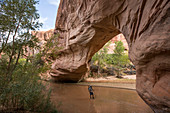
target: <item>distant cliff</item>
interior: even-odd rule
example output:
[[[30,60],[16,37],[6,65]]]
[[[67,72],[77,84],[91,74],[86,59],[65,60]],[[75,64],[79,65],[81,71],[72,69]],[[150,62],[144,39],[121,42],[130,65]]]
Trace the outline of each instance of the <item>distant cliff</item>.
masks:
[[[54,34],[54,29],[51,29],[47,31],[32,31],[32,35],[35,35],[39,40],[39,46],[42,47],[43,47],[44,43]],[[33,49],[35,50],[28,49],[28,54],[33,55],[38,53],[40,51],[36,49],[37,50]]]

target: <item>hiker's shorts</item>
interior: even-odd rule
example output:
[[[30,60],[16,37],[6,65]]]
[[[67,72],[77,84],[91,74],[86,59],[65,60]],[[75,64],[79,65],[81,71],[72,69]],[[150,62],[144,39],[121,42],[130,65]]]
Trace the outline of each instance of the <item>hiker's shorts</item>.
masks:
[[[93,92],[90,92],[90,95],[93,95]]]

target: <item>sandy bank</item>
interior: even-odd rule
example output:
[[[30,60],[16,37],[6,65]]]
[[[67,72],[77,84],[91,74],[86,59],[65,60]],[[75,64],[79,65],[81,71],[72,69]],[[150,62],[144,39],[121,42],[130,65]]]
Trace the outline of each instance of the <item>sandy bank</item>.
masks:
[[[82,85],[90,85],[94,86],[107,87],[113,87],[117,88],[130,89],[135,90],[136,88],[136,75],[125,75],[127,76],[122,76],[124,77],[120,79],[115,77],[115,76],[100,77],[98,78],[87,78],[82,81],[83,82],[77,83],[75,84]]]

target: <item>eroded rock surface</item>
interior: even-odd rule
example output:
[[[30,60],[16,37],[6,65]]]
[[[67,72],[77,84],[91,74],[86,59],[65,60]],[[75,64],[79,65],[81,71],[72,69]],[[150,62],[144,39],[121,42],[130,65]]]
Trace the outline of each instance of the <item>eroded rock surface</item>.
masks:
[[[59,59],[56,60],[52,67],[51,74],[56,80],[61,81],[72,81],[76,82],[82,78],[87,70],[88,66],[87,65],[92,56],[108,41],[120,33],[123,33],[128,43],[129,47],[129,56],[131,60],[135,65],[137,69],[137,92],[154,111],[158,113],[166,113],[170,112],[170,1],[168,0],[61,0],[56,21],[55,33],[60,33],[59,41],[63,49],[62,53]]]
[[[47,31],[35,31],[37,32],[33,31],[32,34],[33,35],[35,35],[40,41],[40,45],[43,46],[44,44],[44,42],[45,44],[47,40],[52,37],[54,33],[54,29],[51,29]]]
[[[54,29],[51,29],[47,31],[32,31],[32,35],[36,36],[39,40],[39,44],[40,48],[32,50],[28,48],[28,54],[29,54],[33,55],[38,53],[42,50],[43,50],[46,43],[47,43],[48,39],[52,38],[54,35]],[[41,79],[46,80],[50,80],[51,78],[51,76],[49,72],[50,72],[50,70],[45,73],[41,73],[40,75]],[[44,56],[43,55],[42,60],[47,63],[48,63],[47,60],[48,59],[50,59],[52,62],[52,59],[50,58],[48,58]]]

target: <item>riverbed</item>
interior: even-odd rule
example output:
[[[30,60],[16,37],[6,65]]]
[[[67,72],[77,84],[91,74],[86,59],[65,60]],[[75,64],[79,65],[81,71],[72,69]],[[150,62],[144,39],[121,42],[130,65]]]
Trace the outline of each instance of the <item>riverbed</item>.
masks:
[[[50,85],[52,89],[51,99],[57,108],[57,109],[63,113],[153,113],[153,112],[148,105],[144,103],[144,102],[138,95],[134,89],[124,89],[111,87],[107,87],[93,86],[95,97],[95,99],[90,99],[89,96],[88,87],[87,85],[71,84],[66,84],[50,83]]]

